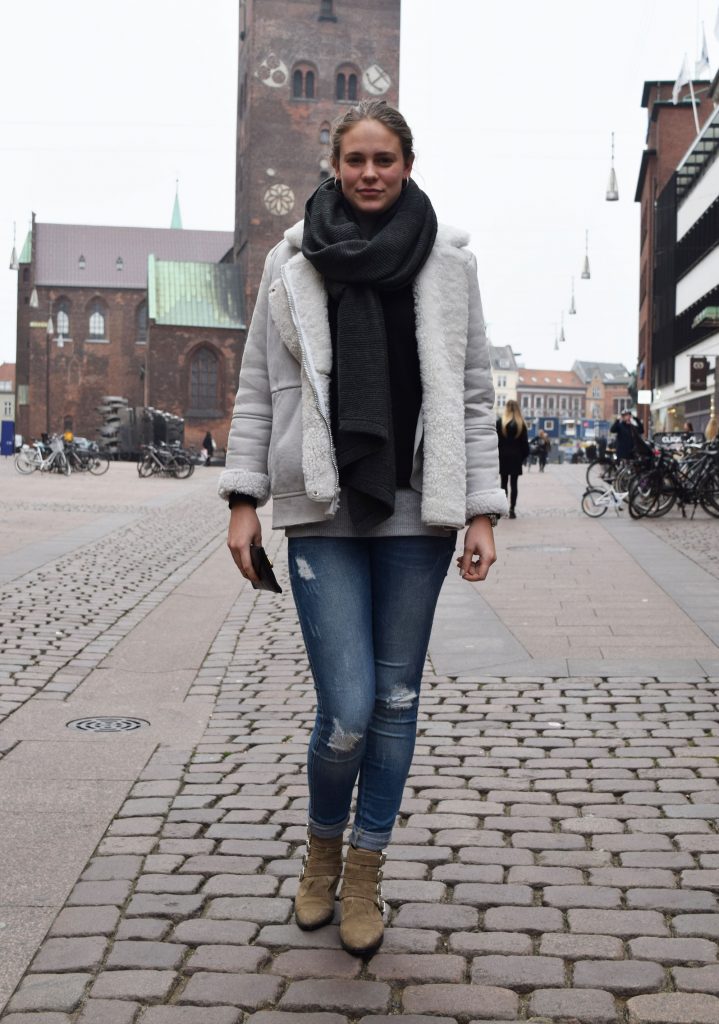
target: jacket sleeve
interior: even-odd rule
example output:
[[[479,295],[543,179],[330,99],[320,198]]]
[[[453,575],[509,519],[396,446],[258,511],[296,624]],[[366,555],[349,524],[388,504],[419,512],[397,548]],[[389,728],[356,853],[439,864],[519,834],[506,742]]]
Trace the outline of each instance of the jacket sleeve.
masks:
[[[526,460],[529,455],[529,444],[528,433],[525,427],[521,433],[520,439],[522,460]]]
[[[245,347],[227,446],[226,467],[219,479],[218,492],[225,501],[232,492],[239,492],[255,498],[259,506],[265,504],[269,498],[270,488],[268,469],[268,454],[272,424],[272,402],[267,363],[267,344],[269,317],[268,292],[272,276],[273,249],[267,258]]]
[[[467,521],[479,514],[488,513],[507,514],[508,509],[506,495],[499,485],[498,440],[494,406],[494,393],[486,334],[478,281],[476,258],[471,254],[467,266],[469,293],[468,332],[465,368],[465,427],[467,483],[466,513]]]

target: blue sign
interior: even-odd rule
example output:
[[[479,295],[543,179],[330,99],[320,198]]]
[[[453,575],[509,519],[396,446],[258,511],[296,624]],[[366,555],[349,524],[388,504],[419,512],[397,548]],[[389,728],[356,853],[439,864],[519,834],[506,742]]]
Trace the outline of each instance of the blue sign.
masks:
[[[13,421],[3,420],[1,425],[0,446],[0,454],[4,456],[12,456],[14,453],[14,448],[15,426]]]

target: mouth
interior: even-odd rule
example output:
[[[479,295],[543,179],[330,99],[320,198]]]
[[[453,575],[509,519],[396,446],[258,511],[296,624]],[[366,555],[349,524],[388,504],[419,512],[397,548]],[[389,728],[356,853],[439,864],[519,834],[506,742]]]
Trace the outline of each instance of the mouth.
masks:
[[[375,189],[359,189],[358,193],[363,196],[372,197],[382,195],[381,190]]]

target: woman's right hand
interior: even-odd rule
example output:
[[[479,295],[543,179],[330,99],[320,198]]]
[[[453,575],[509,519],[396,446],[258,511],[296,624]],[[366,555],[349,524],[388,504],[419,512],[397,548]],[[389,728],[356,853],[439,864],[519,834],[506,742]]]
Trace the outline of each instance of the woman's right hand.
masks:
[[[259,582],[252,566],[250,552],[250,545],[260,546],[262,542],[261,525],[255,509],[248,503],[238,503],[231,509],[227,543],[234,561],[240,570],[243,576],[252,582]]]

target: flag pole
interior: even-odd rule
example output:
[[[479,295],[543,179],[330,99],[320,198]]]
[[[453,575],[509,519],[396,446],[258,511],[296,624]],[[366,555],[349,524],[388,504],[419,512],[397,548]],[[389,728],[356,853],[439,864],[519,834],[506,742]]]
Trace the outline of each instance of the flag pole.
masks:
[[[693,87],[693,82],[690,76],[689,85],[691,97],[692,107],[697,135],[701,134],[700,133],[700,129],[697,112],[696,99]]]

